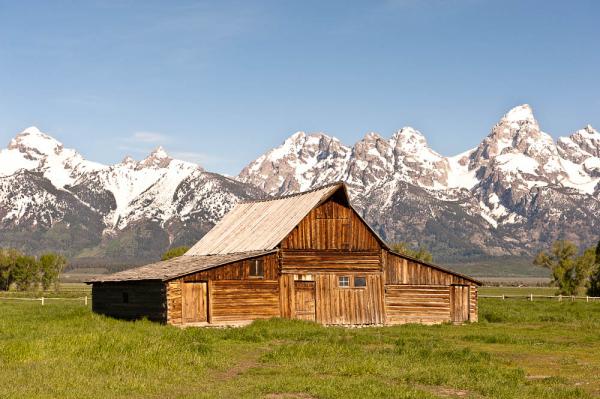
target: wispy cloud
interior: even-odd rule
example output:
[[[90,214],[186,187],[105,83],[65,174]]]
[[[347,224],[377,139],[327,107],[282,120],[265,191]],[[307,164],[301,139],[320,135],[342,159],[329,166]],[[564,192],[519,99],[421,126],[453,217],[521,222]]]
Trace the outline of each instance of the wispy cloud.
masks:
[[[119,150],[124,151],[133,156],[138,155],[147,155],[154,149],[159,146],[161,146],[171,141],[171,137],[166,134],[158,132],[144,131],[140,130],[132,133],[127,136],[118,138],[116,143]]]
[[[160,144],[164,144],[170,140],[169,136],[161,133],[155,132],[143,131],[139,131],[132,134],[132,135],[124,139],[124,141],[134,143]]]
[[[211,154],[197,151],[179,150],[176,145],[167,145],[165,144],[176,144],[170,135],[158,132],[142,131],[137,131],[125,137],[120,138],[117,147],[120,151],[124,151],[135,157],[146,156],[155,148],[159,145],[166,145],[166,151],[172,158],[181,160],[197,164],[209,170],[214,168],[221,169],[224,165],[228,165],[233,160],[221,157],[215,154]]]
[[[204,166],[209,165],[223,161],[223,160],[218,157],[213,155],[200,152],[186,151],[173,151],[168,153],[174,158],[179,159],[185,161],[195,163]]]

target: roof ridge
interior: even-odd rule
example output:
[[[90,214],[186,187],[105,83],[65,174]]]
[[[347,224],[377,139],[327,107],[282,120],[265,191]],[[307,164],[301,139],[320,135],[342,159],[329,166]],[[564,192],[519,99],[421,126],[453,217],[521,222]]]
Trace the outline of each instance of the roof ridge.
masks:
[[[243,204],[258,203],[273,201],[284,199],[292,198],[311,193],[327,188],[337,186],[343,187],[347,184],[343,181],[338,179],[338,181],[330,183],[304,191],[296,193],[270,197],[261,199],[249,200],[240,201],[239,204]]]

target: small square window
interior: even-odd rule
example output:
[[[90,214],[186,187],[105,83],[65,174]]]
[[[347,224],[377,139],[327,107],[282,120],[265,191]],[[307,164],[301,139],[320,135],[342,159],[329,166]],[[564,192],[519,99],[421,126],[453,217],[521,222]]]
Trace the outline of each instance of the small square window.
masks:
[[[366,277],[362,276],[355,276],[354,279],[354,287],[366,287]]]
[[[338,283],[339,287],[349,287],[350,285],[350,278],[347,276],[340,276],[338,280]]]
[[[127,292],[123,292],[122,295],[122,299],[123,303],[129,303],[129,294]]]
[[[250,261],[250,269],[249,276],[252,277],[264,277],[264,263],[262,259],[255,259]]]

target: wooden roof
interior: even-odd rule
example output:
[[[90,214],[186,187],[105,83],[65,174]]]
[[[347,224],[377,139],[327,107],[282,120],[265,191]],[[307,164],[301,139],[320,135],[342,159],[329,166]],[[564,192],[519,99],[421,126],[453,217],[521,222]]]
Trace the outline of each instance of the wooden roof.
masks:
[[[156,280],[165,281],[200,271],[238,261],[276,252],[278,250],[271,250],[269,251],[254,251],[221,255],[199,256],[182,256],[119,272],[107,275],[98,276],[94,279],[87,281],[87,283],[118,282],[127,281]]]
[[[198,242],[191,249],[186,252],[185,256],[195,256],[266,250],[274,249],[300,222],[311,210],[326,200],[340,189],[345,189],[343,183],[336,183],[305,192],[271,199],[239,203]]]
[[[346,187],[342,181],[301,193],[268,199],[239,203],[198,242],[182,256],[169,260],[155,263],[96,278],[87,282],[93,283],[120,281],[160,280],[164,281],[237,261],[277,252],[277,247],[311,210],[324,202],[339,190],[342,190],[350,206],[380,243],[383,248],[396,255],[466,279],[480,285],[479,281],[456,272],[394,252],[356,211],[350,203]]]

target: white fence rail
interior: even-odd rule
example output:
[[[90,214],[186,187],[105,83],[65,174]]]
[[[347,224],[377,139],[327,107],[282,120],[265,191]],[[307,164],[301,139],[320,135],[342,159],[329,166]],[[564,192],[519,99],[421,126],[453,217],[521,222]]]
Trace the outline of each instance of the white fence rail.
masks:
[[[88,304],[88,296],[80,297],[65,298],[59,297],[41,297],[37,298],[19,297],[6,297],[0,296],[0,300],[35,301],[40,301],[42,306],[46,304],[47,302],[55,300],[64,301],[82,301],[85,306],[89,305]]]
[[[573,296],[555,295],[551,296],[545,295],[537,295],[533,294],[523,295],[508,295],[505,294],[501,295],[479,295],[479,298],[495,298],[504,300],[509,299],[525,299],[534,302],[535,298],[542,299],[555,299],[558,301],[570,301],[583,300],[587,302],[591,302],[600,301],[600,297],[588,296]]]

